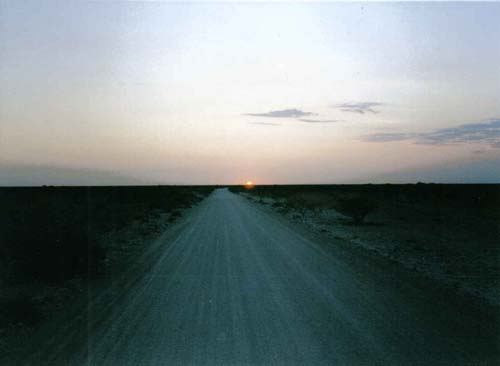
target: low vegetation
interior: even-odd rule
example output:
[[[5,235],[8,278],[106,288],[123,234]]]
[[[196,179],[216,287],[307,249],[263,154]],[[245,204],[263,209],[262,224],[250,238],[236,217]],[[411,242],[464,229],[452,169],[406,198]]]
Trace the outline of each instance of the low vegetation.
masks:
[[[373,211],[377,208],[377,203],[373,200],[369,198],[360,196],[351,196],[347,197],[342,197],[336,200],[336,204],[332,207],[339,212],[351,218],[355,224],[361,224],[367,215]]]
[[[500,185],[476,185],[424,184],[420,183],[401,185],[386,184],[378,185],[279,185],[256,186],[251,190],[235,186],[229,188],[236,193],[242,193],[252,200],[269,205],[273,209],[291,219],[305,224],[307,228],[330,237],[333,243],[340,239],[356,247],[387,258],[441,282],[498,304],[498,289],[500,274],[498,259],[500,255]]]
[[[182,209],[190,207],[212,191],[213,187],[163,186],[143,186],[139,187],[60,187],[0,188],[0,338],[11,326],[33,326],[51,312],[55,306],[94,278],[110,275],[108,271],[121,268],[109,264],[127,261],[127,257],[138,253],[147,242],[143,238],[158,235],[171,222],[180,216]],[[128,227],[136,228],[134,232],[123,230]],[[131,240],[136,244],[132,247]]]

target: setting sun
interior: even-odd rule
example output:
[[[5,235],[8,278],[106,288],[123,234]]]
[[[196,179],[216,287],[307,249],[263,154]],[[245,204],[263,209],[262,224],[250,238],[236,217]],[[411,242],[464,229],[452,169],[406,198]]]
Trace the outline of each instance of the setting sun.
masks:
[[[252,181],[248,181],[245,183],[245,187],[248,188],[252,188],[254,187],[254,183]]]

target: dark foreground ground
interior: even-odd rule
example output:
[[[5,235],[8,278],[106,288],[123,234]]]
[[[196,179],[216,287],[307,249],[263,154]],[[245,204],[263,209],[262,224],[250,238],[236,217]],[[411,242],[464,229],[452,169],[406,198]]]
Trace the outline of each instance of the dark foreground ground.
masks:
[[[0,354],[10,351],[13,341],[29,338],[39,325],[84,292],[89,284],[100,278],[113,276],[125,271],[130,260],[144,251],[148,242],[159,235],[189,207],[200,201],[212,191],[213,187],[166,186],[132,187],[54,187],[0,188]]]
[[[243,195],[285,216],[292,221],[326,237],[347,240],[350,246],[363,249],[394,262],[454,289],[500,306],[500,185],[460,185],[438,184],[388,185],[326,185],[258,186],[253,189],[246,189],[242,187],[231,187],[232,191]],[[355,222],[354,217],[358,213],[367,214],[361,222]]]
[[[20,338],[15,348],[7,349],[0,364],[15,365],[333,365],[497,365],[499,360],[499,308],[483,297],[462,292],[421,275],[417,267],[409,270],[380,251],[368,250],[362,243],[372,238],[373,232],[364,233],[365,228],[374,229],[382,236],[377,241],[384,242],[398,226],[405,232],[414,225],[418,243],[427,237],[423,249],[395,251],[405,253],[402,257],[434,258],[432,244],[441,250],[440,260],[446,262],[451,253],[463,253],[458,258],[484,251],[495,256],[487,275],[475,274],[492,289],[498,278],[498,215],[498,186],[440,186],[431,188],[416,186],[289,186],[285,187],[259,187],[249,192],[234,186],[243,196],[218,189],[205,200],[185,197],[202,197],[210,188],[193,193],[192,188],[181,189],[183,206],[198,203],[173,224],[159,227],[172,216],[162,216],[157,220],[143,219],[146,211],[117,230],[105,230],[99,246],[113,248],[97,262],[87,261],[87,271],[74,272],[73,278],[91,278],[79,301],[69,302],[50,320],[36,322],[30,337]],[[10,253],[11,273],[18,273],[20,277],[4,276],[8,285],[25,283],[33,291],[33,281],[58,283],[57,277],[43,280],[17,269],[26,261],[45,263],[34,256],[17,257]],[[370,212],[363,222],[353,222],[345,197],[371,199]],[[129,200],[143,206],[155,205],[162,194],[142,196],[131,188]],[[102,206],[100,220],[113,216],[108,209],[124,199],[115,199]],[[342,238],[350,229],[363,234],[361,242]],[[319,228],[342,233],[333,235],[316,229],[318,216],[326,218]],[[442,219],[432,229],[424,213]],[[402,234],[398,230],[393,238],[398,245],[416,246],[414,242],[396,241]],[[456,247],[444,240],[456,231]],[[458,220],[457,229],[449,220]],[[392,218],[409,215],[407,220]],[[38,254],[41,248],[32,247]]]

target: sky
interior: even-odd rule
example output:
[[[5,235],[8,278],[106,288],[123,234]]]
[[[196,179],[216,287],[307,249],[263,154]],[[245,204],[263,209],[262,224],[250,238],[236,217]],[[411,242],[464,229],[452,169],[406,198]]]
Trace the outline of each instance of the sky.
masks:
[[[0,1],[0,185],[81,184],[106,184],[110,182],[168,184],[236,184],[250,180],[260,184],[376,182],[380,181],[500,182],[500,3],[219,3],[16,1]]]

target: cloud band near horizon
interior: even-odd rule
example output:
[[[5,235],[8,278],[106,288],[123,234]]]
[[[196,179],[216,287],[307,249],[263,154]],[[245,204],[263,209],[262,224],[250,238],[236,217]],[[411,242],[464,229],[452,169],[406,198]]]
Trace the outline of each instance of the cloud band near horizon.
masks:
[[[421,133],[380,133],[363,136],[362,140],[368,142],[385,142],[406,141],[411,140],[418,144],[433,145],[444,145],[470,143],[478,143],[487,144],[494,148],[500,148],[500,118],[495,118],[485,121],[474,123],[463,124],[455,127],[438,129],[432,131]]]

